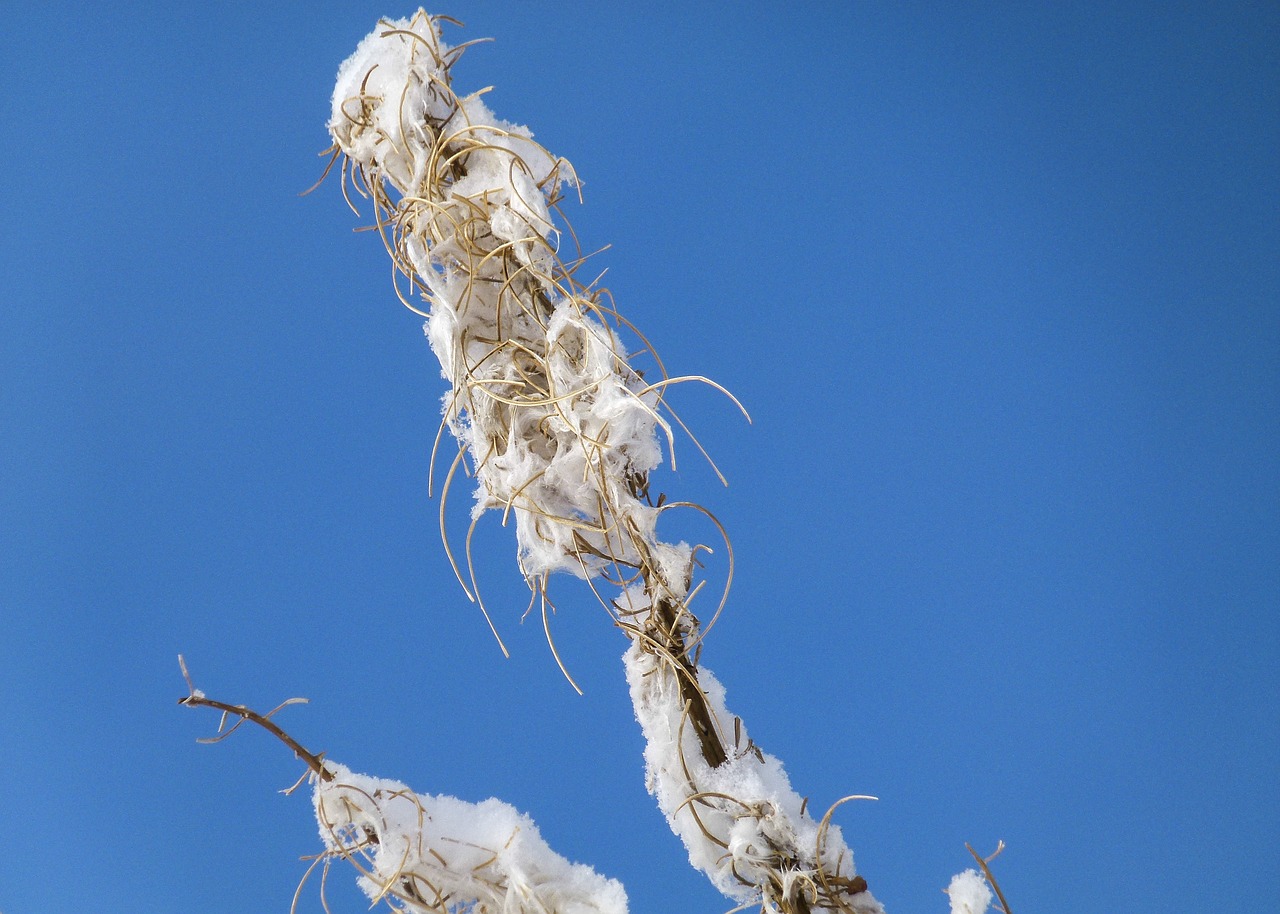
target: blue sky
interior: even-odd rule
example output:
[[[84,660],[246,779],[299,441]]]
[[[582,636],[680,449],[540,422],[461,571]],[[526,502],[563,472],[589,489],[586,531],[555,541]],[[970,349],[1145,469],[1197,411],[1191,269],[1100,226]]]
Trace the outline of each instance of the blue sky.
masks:
[[[839,3],[766,6],[465,3],[438,10],[468,23],[452,39],[493,36],[457,69],[461,90],[496,85],[487,102],[578,167],[587,205],[570,209],[583,246],[614,245],[599,261],[623,311],[650,335],[674,373],[714,376],[750,408],[750,427],[715,393],[683,386],[675,401],[732,482],[722,490],[691,449],[653,488],[707,504],[731,531],[739,567],[730,606],[703,654],[759,743],[780,757],[816,809],[852,792],[881,797],[837,814],[865,876],[891,912],[946,911],[940,888],[969,861],[963,844],[1010,846],[996,868],[1015,912],[1264,910],[1280,877],[1280,402],[1280,13],[1270,4],[915,5]],[[0,339],[0,758],[10,850],[0,857],[0,911],[287,911],[305,856],[320,848],[307,798],[280,796],[302,767],[261,732],[201,747],[217,716],[180,710],[179,650],[210,695],[265,708],[296,694],[313,700],[279,719],[303,743],[359,770],[474,800],[495,794],[534,816],[552,847],[625,882],[635,911],[721,911],[730,906],[692,870],[643,787],[641,747],[618,661],[626,643],[583,587],[560,583],[556,641],[585,698],[559,676],[514,567],[510,535],[493,520],[477,534],[485,594],[514,657],[505,661],[444,560],[425,477],[443,384],[416,317],[397,304],[377,238],[356,234],[335,180],[300,198],[319,175],[332,76],[379,15],[414,11],[357,4],[73,4],[5,12]],[[364,910],[345,872],[334,871],[334,910]],[[321,910],[314,885],[299,910]]]

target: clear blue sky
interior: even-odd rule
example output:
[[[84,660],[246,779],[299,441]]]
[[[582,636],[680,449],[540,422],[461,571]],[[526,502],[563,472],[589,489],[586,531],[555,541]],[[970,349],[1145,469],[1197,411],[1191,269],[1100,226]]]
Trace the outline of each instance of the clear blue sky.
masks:
[[[821,809],[847,792],[881,796],[837,815],[872,887],[895,914],[947,910],[940,890],[968,861],[964,845],[1010,844],[997,869],[1015,912],[1269,910],[1280,875],[1280,12],[1274,4],[869,4],[459,4],[441,9],[497,43],[469,50],[457,74],[462,90],[496,85],[488,104],[577,165],[587,203],[571,212],[584,246],[614,245],[599,261],[623,311],[653,338],[673,372],[714,376],[750,407],[751,427],[714,393],[683,387],[675,401],[732,481],[721,490],[690,448],[653,488],[708,504],[732,532],[739,565],[732,603],[703,654],[759,743],[785,760],[797,789]],[[0,856],[0,912],[285,912],[317,839],[307,798],[277,794],[302,772],[287,750],[257,731],[201,747],[217,716],[180,710],[179,650],[210,695],[263,707],[297,694],[313,699],[280,719],[303,743],[361,770],[473,800],[494,794],[533,814],[553,847],[626,882],[634,912],[719,912],[729,906],[691,870],[648,795],[619,657],[626,644],[582,586],[560,584],[557,644],[587,696],[578,698],[556,671],[515,570],[509,531],[483,526],[484,588],[514,658],[506,662],[444,562],[425,479],[442,383],[416,317],[397,304],[377,238],[356,234],[335,180],[300,198],[319,175],[332,75],[379,15],[413,12],[378,4],[67,4],[6,10],[0,131],[0,755],[8,852]],[[334,910],[364,911],[345,871],[334,871]]]

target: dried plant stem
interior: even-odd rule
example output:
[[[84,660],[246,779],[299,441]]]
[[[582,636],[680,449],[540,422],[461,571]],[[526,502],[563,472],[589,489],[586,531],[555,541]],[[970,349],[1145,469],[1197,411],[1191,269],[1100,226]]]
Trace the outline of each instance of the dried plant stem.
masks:
[[[705,632],[690,607],[698,555],[708,546],[664,543],[655,530],[665,511],[681,506],[697,509],[717,528],[729,551],[724,593],[707,629],[725,606],[733,575],[733,546],[715,517],[694,503],[649,501],[650,472],[675,461],[675,429],[689,430],[664,400],[681,383],[702,383],[734,399],[721,385],[698,375],[669,376],[651,343],[619,314],[608,291],[575,275],[587,258],[559,206],[561,184],[578,184],[574,168],[533,141],[531,133],[498,120],[475,93],[461,97],[452,90],[451,67],[458,55],[441,41],[440,19],[421,12],[410,20],[382,23],[340,70],[329,129],[341,156],[343,185],[373,202],[373,221],[397,270],[428,307],[419,308],[396,286],[404,305],[427,318],[426,332],[452,390],[444,397],[444,422],[461,446],[441,489],[440,525],[446,553],[467,597],[478,598],[470,545],[477,518],[489,508],[515,518],[519,565],[541,611],[552,655],[572,685],[549,628],[547,581],[558,570],[584,577],[600,598],[595,579],[616,585],[622,593],[604,604],[632,644],[626,662],[634,700],[651,745],[674,747],[674,755],[646,758],[652,789],[695,865],[738,902],[753,899],[769,914],[879,912],[835,827],[813,822],[776,762],[751,743],[729,745],[726,730],[741,731],[699,663]],[[476,481],[477,497],[465,538],[470,588],[449,544],[445,503],[460,466]],[[634,333],[640,355],[651,354],[660,377],[646,379],[619,334]],[[577,254],[562,256],[553,213],[562,217]]]
[[[666,599],[659,599],[655,604],[654,620],[658,623],[645,633],[663,647],[663,653],[676,668],[681,695],[689,709],[690,719],[699,742],[704,760],[710,767],[717,768],[727,760],[728,754],[713,719],[705,694],[698,684],[697,662],[690,656],[686,647],[679,611]]]
[[[300,760],[304,761],[314,774],[323,780],[331,780],[333,776],[323,765],[321,754],[313,753],[306,749],[274,722],[271,717],[286,706],[308,702],[305,698],[288,699],[266,714],[261,714],[243,705],[234,705],[208,698],[199,690],[194,687],[183,656],[179,654],[179,665],[189,689],[189,695],[178,700],[178,704],[190,707],[207,707],[222,711],[223,717],[217,736],[198,740],[205,743],[219,742],[227,737],[246,721],[256,724],[275,736],[291,749]],[[224,728],[228,717],[237,718],[237,722],[228,729]]]
[[[1005,914],[1011,914],[1008,904],[996,879],[989,866],[990,862],[1002,853],[1005,848],[1004,841],[1000,840],[996,849],[992,854],[984,858],[967,842],[965,846],[978,864],[984,876],[998,898],[1000,909]]]

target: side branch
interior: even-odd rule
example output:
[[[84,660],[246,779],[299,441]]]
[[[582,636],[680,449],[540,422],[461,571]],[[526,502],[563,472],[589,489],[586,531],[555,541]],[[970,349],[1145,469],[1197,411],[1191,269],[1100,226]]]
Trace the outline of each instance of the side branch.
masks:
[[[183,656],[179,654],[179,664],[190,694],[178,700],[178,704],[190,707],[211,707],[223,713],[217,736],[198,740],[204,743],[219,742],[227,737],[246,721],[259,725],[279,739],[323,781],[333,780],[334,774],[323,766],[322,755],[308,751],[269,718],[286,706],[308,702],[305,698],[288,699],[266,714],[261,714],[243,705],[233,705],[209,698],[200,690],[194,687]],[[228,729],[224,729],[228,717],[234,717],[238,720]]]
[[[1008,904],[998,883],[989,866],[990,862],[1002,853],[1005,849],[1004,841],[1000,840],[996,849],[992,854],[984,858],[967,841],[965,846],[978,864],[986,880],[995,893],[999,900],[999,909],[1006,914],[1011,914]]]

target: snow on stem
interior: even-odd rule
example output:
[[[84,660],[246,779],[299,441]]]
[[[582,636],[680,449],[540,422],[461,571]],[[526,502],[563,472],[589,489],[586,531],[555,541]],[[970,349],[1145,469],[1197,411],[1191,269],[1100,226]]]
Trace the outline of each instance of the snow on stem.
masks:
[[[417,794],[400,782],[357,774],[337,763],[325,761],[325,772],[332,777],[313,776],[313,799],[327,858],[349,860],[359,870],[358,884],[374,903],[385,900],[392,910],[428,914],[627,914],[627,899],[621,883],[601,876],[588,866],[570,862],[550,849],[529,817],[495,798],[472,804],[453,797]]]
[[[490,508],[515,517],[519,565],[535,596],[545,599],[548,577],[563,570],[586,580],[599,597],[598,581],[618,588],[618,597],[601,600],[633,643],[624,658],[636,713],[646,737],[649,787],[696,865],[730,898],[766,912],[880,912],[835,825],[812,818],[776,759],[758,750],[724,706],[722,687],[696,660],[703,632],[688,606],[697,547],[660,541],[656,522],[672,505],[649,500],[649,477],[675,445],[665,390],[685,377],[647,381],[633,364],[619,331],[632,326],[618,315],[606,291],[576,279],[584,256],[562,257],[562,235],[553,218],[562,186],[577,184],[572,167],[537,144],[527,129],[497,119],[477,93],[459,97],[452,88],[451,68],[466,45],[451,48],[441,38],[440,19],[421,12],[409,19],[381,22],[339,70],[329,126],[344,183],[372,201],[376,226],[409,290],[403,303],[427,318],[425,331],[451,389],[443,398],[443,420],[460,447],[442,491],[442,509],[459,465],[468,459],[476,487],[471,527]],[[459,567],[445,535],[445,548],[468,597],[479,599]]]

